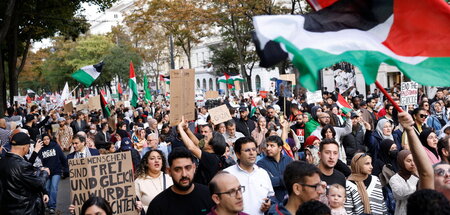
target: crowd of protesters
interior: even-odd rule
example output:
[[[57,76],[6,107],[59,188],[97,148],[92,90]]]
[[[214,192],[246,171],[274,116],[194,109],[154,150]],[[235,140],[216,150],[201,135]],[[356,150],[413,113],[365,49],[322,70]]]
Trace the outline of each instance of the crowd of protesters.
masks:
[[[126,107],[122,105],[109,105],[112,114],[106,117],[102,111],[75,110],[69,113],[61,108],[49,110],[39,105],[33,105],[28,108],[19,105],[11,106],[0,120],[0,210],[2,214],[55,214],[58,197],[59,181],[69,176],[68,159],[81,158],[119,152],[130,151],[132,155],[136,196],[135,209],[142,214],[255,214],[333,214],[337,215],[350,214],[450,214],[450,93],[445,89],[438,89],[435,96],[429,98],[420,90],[417,105],[406,106],[401,113],[377,90],[365,96],[354,92],[344,96],[353,110],[346,112],[337,105],[338,92],[323,92],[323,102],[310,103],[302,91],[291,99],[271,93],[263,98],[259,96],[246,98],[242,96],[224,97],[198,107],[195,120],[182,119],[172,127],[170,121],[170,105],[169,101],[147,102],[140,101],[136,107]],[[103,198],[91,197],[82,208],[82,214],[113,214],[107,202]],[[214,125],[207,110],[221,104],[226,104],[233,119]],[[390,93],[394,100],[399,103],[398,90],[393,89]]]

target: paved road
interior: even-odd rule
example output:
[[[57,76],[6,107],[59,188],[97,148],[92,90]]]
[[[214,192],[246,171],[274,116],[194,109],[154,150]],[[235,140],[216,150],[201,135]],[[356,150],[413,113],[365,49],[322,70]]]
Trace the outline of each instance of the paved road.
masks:
[[[59,186],[57,199],[57,203],[56,214],[70,214],[68,210],[68,208],[70,204],[70,182],[69,178],[67,178],[65,179],[60,181]]]

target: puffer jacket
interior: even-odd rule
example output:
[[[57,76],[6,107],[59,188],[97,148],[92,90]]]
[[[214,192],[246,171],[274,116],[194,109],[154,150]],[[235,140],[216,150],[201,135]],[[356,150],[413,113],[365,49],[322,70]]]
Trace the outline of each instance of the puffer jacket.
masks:
[[[45,191],[45,183],[48,177],[48,173],[45,171],[41,171],[36,169],[28,162],[18,155],[11,153],[7,153],[3,159],[0,159],[0,182],[2,185],[3,193],[2,200],[0,207],[1,214],[9,215],[10,214],[18,214],[35,215],[44,214],[44,204],[42,200],[42,195]]]

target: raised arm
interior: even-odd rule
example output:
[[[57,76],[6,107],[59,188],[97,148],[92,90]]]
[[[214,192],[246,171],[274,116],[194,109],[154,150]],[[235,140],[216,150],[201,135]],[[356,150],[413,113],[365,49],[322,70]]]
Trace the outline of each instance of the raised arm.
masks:
[[[197,146],[199,145],[199,141],[198,139],[192,132],[188,127],[187,125],[184,129],[184,130],[193,143]]]
[[[414,130],[413,126],[414,122],[411,116],[407,112],[403,111],[403,112],[399,113],[398,117],[401,124],[407,133],[408,143],[411,152],[419,175],[419,189],[434,189],[434,175],[431,161],[429,159],[419,139]]]
[[[182,116],[182,120],[181,121],[178,125],[177,128],[183,142],[187,149],[188,149],[199,159],[201,159],[201,151],[199,147],[193,143],[194,142],[190,139],[185,130],[190,130],[187,128],[188,126],[185,119],[184,120],[184,116]]]

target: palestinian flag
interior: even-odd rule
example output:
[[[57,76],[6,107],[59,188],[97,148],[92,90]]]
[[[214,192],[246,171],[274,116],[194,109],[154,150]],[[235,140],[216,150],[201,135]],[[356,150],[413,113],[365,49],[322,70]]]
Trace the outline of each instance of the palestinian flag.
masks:
[[[251,100],[251,108],[250,117],[252,117],[255,113],[257,108],[256,104],[252,98]]]
[[[152,102],[152,97],[148,84],[147,76],[144,76],[144,87],[145,97],[145,101],[148,105],[149,102]]]
[[[300,83],[311,91],[315,91],[320,69],[331,66],[338,62],[345,61],[359,67],[368,85],[375,82],[380,64],[385,63],[396,66],[409,78],[423,85],[442,86],[450,86],[450,7],[444,0],[422,0],[418,1],[398,0],[341,0],[319,11],[301,16],[297,15],[261,16],[254,17],[255,34],[254,39],[257,52],[261,60],[260,67],[270,67],[285,59],[289,56],[293,63],[300,71]]]
[[[119,100],[121,100],[121,96],[123,93],[123,91],[120,83],[118,83],[117,86],[117,92],[119,96]]]
[[[94,81],[98,78],[101,73],[104,64],[105,63],[101,62],[100,63],[83,67],[75,72],[71,76],[86,87],[90,87]]]
[[[231,76],[229,74],[225,73],[224,72],[224,76],[220,76],[218,80],[219,83],[225,83],[227,84],[227,88],[229,89],[233,89],[234,83],[233,79],[231,79]]]
[[[111,115],[110,110],[107,105],[109,104],[107,102],[103,95],[103,93],[100,93],[100,101],[103,114],[104,118],[108,118]]]
[[[232,76],[228,79],[231,79],[233,82],[234,84],[235,81],[244,82],[244,79],[241,74],[233,76]]]
[[[336,104],[338,105],[344,114],[348,114],[347,113],[352,111],[353,110],[350,105],[346,102],[345,98],[339,93],[337,93],[337,98],[338,96]]]
[[[165,82],[166,84],[170,85],[170,75],[164,76],[165,75],[160,75],[160,80],[161,82]]]
[[[333,4],[338,0],[306,0],[311,7],[316,11],[320,10]]]
[[[130,95],[129,93],[130,99],[130,104],[134,107],[138,106],[137,105],[138,99],[138,90],[134,69],[133,63],[130,60],[130,77],[129,81]]]

